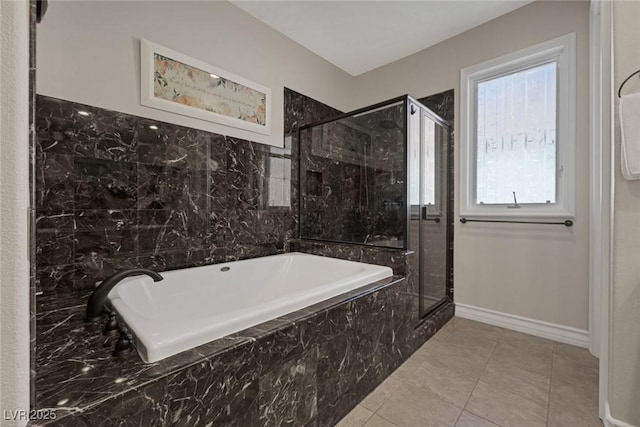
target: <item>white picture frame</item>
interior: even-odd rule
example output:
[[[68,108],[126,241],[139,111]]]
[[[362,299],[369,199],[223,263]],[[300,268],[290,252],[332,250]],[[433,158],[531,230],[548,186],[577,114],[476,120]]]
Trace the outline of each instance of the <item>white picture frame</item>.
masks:
[[[141,76],[141,104],[149,107],[266,135],[271,135],[272,103],[271,89],[217,67],[141,38],[140,44]],[[207,83],[206,78],[212,79]]]

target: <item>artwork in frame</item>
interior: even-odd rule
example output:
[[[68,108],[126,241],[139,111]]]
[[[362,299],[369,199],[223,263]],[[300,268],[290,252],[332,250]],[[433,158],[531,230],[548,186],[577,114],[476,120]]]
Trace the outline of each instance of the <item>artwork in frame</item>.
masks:
[[[146,106],[267,135],[271,135],[271,93],[270,89],[224,70],[149,41],[141,39],[141,103]]]

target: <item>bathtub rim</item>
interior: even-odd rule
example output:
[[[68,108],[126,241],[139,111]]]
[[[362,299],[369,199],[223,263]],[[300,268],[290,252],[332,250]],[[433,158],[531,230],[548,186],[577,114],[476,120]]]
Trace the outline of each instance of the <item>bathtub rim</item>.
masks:
[[[305,307],[246,328],[239,331],[183,351],[154,362],[145,362],[137,351],[136,336],[132,333],[132,344],[131,357],[135,357],[146,366],[153,367],[146,372],[154,379],[163,376],[156,371],[169,371],[187,368],[204,360],[210,360],[235,349],[290,327],[296,323],[303,322],[326,311],[394,285],[406,280],[405,276],[392,274],[392,276],[378,280]],[[132,330],[125,320],[106,302],[108,306],[116,316],[120,324],[132,332]]]
[[[234,329],[238,324],[255,322],[256,318],[265,317],[265,311],[270,318],[202,343],[207,335],[217,335],[216,326],[205,322],[214,320],[215,314],[194,321],[198,325],[193,327],[197,332],[187,331],[183,334],[177,330],[187,327],[189,322],[180,321],[178,326],[173,322],[165,323],[168,329],[173,332],[154,340],[152,335],[164,333],[163,323],[154,324],[154,320],[136,311],[135,306],[125,300],[116,287],[108,300],[108,306],[126,328],[137,344],[135,349],[146,364],[156,363],[215,341],[238,334],[305,309],[350,292],[360,295],[359,290],[382,280],[393,278],[393,270],[387,266],[293,251],[269,256],[196,267],[192,269],[215,269],[237,263],[248,263],[246,268],[251,268],[249,263],[256,263],[272,257],[277,262],[276,258],[302,258],[304,262],[317,259],[327,261],[329,269],[334,264],[349,264],[360,267],[364,270],[355,275],[341,277],[295,294],[290,298],[283,294],[267,304],[260,304],[255,307],[256,311],[250,311],[239,318],[232,319],[228,322],[224,322],[224,315],[219,329]],[[146,280],[146,277],[137,276],[126,279],[118,286],[138,280]],[[284,311],[292,310],[271,318],[270,311]],[[188,347],[175,353],[175,347]],[[132,325],[139,321],[138,332]],[[324,298],[312,304],[306,301]],[[348,291],[340,288],[356,286]],[[291,305],[302,307],[291,310]],[[175,270],[170,273],[177,273],[181,270]],[[194,345],[193,341],[201,341]],[[231,315],[238,314],[232,311]],[[337,294],[329,295],[337,291]]]

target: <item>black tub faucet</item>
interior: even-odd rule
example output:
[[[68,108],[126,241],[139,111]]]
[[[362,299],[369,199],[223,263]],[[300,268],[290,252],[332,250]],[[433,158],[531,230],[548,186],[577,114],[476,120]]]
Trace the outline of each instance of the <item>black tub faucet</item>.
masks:
[[[163,277],[158,273],[151,270],[140,268],[133,268],[116,273],[102,281],[102,283],[96,287],[91,295],[87,304],[86,316],[85,321],[88,322],[94,322],[100,320],[102,315],[107,297],[112,288],[122,280],[127,277],[144,274],[150,276],[156,282],[163,280]]]

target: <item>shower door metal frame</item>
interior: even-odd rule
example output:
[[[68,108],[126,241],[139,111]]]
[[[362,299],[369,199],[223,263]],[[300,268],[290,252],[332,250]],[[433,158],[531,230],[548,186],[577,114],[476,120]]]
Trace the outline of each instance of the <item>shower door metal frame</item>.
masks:
[[[453,301],[453,279],[452,275],[453,255],[451,250],[453,219],[453,177],[452,164],[453,156],[451,142],[452,134],[450,124],[416,99],[407,95],[407,101],[416,104],[420,109],[420,133],[419,137],[420,147],[420,168],[419,185],[420,189],[419,206],[419,240],[418,247],[420,252],[414,255],[419,257],[419,293],[418,297],[419,303],[419,321],[416,327],[420,326],[424,320],[446,303]],[[424,311],[423,282],[425,276],[422,252],[424,250],[422,229],[423,225],[422,210],[422,178],[423,170],[422,166],[424,143],[423,145],[424,125],[423,116],[426,116],[436,124],[442,126],[446,136],[445,144],[447,145],[446,162],[446,175],[447,179],[446,192],[442,197],[446,198],[446,213],[443,217],[445,224],[446,253],[445,258],[445,297],[431,306],[428,310]],[[409,157],[408,153],[409,137],[410,139],[408,124],[411,113],[408,107],[406,111],[407,129],[405,162]],[[411,215],[410,208],[410,202],[407,184],[407,235],[409,231]],[[408,165],[404,165],[407,171],[406,182],[410,181]]]

